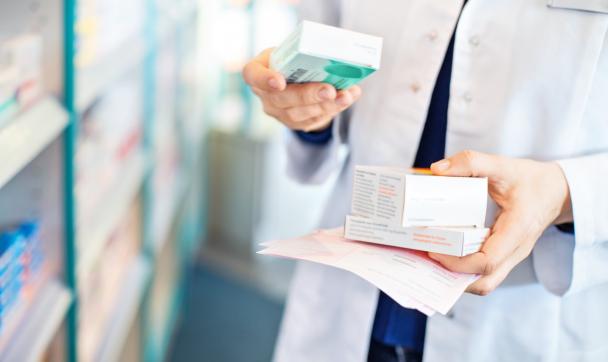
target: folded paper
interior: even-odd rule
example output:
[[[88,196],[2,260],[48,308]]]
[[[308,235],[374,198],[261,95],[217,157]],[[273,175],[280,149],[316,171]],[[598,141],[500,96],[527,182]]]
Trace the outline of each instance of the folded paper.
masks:
[[[429,258],[425,253],[399,248],[360,242],[346,239],[342,236],[344,231],[341,229],[323,230],[298,238],[264,243],[265,247],[260,254],[303,260],[327,265],[349,271],[364,279],[383,291],[403,307],[416,309],[430,316],[437,312],[445,315],[464,292],[467,286],[479,277],[475,275],[456,273],[449,271]]]

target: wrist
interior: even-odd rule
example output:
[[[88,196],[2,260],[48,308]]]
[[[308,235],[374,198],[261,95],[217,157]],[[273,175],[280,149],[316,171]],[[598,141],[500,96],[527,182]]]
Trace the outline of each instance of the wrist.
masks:
[[[550,164],[555,171],[555,179],[558,185],[557,193],[560,207],[558,214],[553,223],[556,225],[573,222],[573,212],[570,193],[568,182],[565,174],[559,164],[555,162],[551,162]]]
[[[314,145],[322,146],[326,145],[332,140],[332,135],[331,122],[322,129],[318,131],[309,131],[311,132],[300,130],[296,130],[295,135],[302,141],[309,144]]]
[[[309,126],[302,129],[296,131],[312,134],[328,132],[330,127],[333,123],[333,119],[332,119],[328,121],[328,122],[316,125]]]

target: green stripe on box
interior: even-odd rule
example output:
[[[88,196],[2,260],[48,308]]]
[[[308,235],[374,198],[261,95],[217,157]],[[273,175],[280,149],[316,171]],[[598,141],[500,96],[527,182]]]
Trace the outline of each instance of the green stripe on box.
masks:
[[[337,89],[346,89],[358,83],[375,71],[374,69],[368,67],[360,66],[332,60],[324,69],[329,75],[322,81],[331,84]]]

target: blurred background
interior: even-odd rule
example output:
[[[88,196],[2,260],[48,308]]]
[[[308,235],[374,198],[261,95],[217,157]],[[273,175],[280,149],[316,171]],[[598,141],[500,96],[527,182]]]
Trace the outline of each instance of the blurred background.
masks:
[[[239,72],[247,60],[264,48],[277,45],[296,26],[296,0],[0,0],[0,361],[269,361],[272,353],[294,263],[255,255],[259,242],[307,233],[316,226],[331,183],[321,186],[301,186],[285,177],[284,129],[262,113],[260,105],[245,86]]]

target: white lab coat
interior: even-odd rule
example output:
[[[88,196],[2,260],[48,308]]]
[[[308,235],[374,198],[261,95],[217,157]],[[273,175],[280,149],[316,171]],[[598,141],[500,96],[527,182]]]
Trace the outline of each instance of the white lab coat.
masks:
[[[486,298],[465,294],[447,316],[437,315],[428,320],[424,356],[425,361],[608,361],[608,2],[589,0],[469,0],[462,14],[456,35],[446,151],[448,155],[467,149],[516,157],[560,161],[570,186],[576,229],[575,237],[550,227],[539,240],[531,256],[515,268],[503,285]],[[333,140],[328,147],[310,146],[289,135],[290,174],[304,182],[320,183],[336,169],[341,173],[321,224],[326,227],[341,225],[349,207],[352,167],[357,164],[412,165],[434,84],[463,0],[343,0],[304,0],[305,17],[384,37],[382,69],[363,83],[364,95],[349,115],[341,116],[334,124]],[[379,291],[351,273],[302,261],[298,267],[292,285],[275,353],[276,361],[365,361]],[[341,163],[338,150],[346,145],[348,158]],[[573,9],[547,7],[547,2]]]

